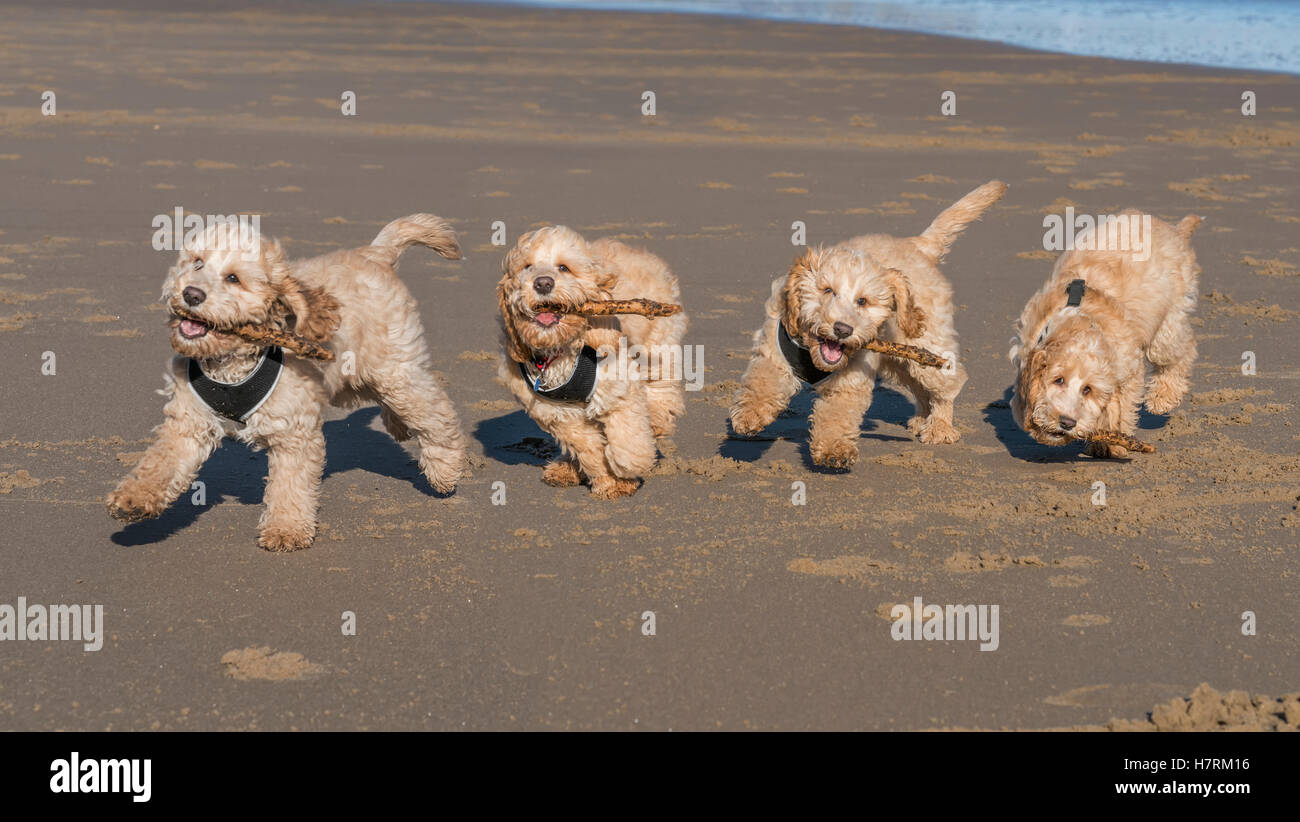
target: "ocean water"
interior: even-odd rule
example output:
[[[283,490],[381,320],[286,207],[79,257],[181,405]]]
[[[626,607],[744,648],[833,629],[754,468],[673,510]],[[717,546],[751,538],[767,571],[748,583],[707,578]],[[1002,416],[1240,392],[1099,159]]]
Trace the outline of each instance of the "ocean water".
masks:
[[[490,3],[534,6],[711,14],[871,27],[973,38],[1062,53],[1300,74],[1300,0],[1085,0],[1076,4],[1046,0],[898,0],[889,3],[870,0],[485,0]]]

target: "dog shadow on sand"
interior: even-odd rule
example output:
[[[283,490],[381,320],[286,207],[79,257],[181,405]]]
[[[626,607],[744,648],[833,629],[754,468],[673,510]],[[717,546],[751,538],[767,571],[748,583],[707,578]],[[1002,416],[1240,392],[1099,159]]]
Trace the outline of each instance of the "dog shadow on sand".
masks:
[[[810,447],[810,417],[816,392],[805,386],[772,424],[756,435],[741,436],[734,433],[727,421],[728,435],[719,448],[718,455],[751,464],[762,458],[776,441],[796,442],[804,467],[813,473],[832,474],[848,473],[851,469],[837,469],[816,465],[812,459]],[[860,438],[888,442],[912,442],[914,437],[876,433],[880,422],[894,423],[904,427],[915,412],[913,403],[904,395],[887,387],[879,386],[873,391],[872,402],[863,421]]]
[[[560,449],[551,436],[541,430],[527,414],[521,409],[500,416],[483,420],[475,425],[472,435],[480,444],[485,455],[498,462],[508,465],[529,465],[541,467],[558,457]]]
[[[1001,399],[991,401],[982,408],[983,420],[993,428],[996,437],[1012,457],[1028,462],[1069,462],[1092,459],[1083,455],[1085,445],[1081,440],[1060,446],[1045,445],[1034,440],[1017,425],[1010,409],[1010,402],[1014,388],[1009,386],[1004,391]],[[1162,428],[1168,421],[1167,415],[1154,415],[1142,409],[1140,413],[1138,427],[1141,432]]]
[[[160,517],[123,526],[110,537],[119,546],[137,546],[160,542],[195,523],[208,508],[220,503],[233,501],[248,506],[262,506],[268,468],[266,452],[253,450],[242,443],[227,437],[201,468],[196,480],[203,483],[207,499],[203,505],[191,504],[193,491],[186,491]],[[437,498],[443,497],[428,483],[413,455],[381,429],[376,430],[377,406],[355,410],[344,419],[324,422],[323,428],[326,444],[324,478],[355,469],[362,469],[381,476],[409,482],[423,494]]]

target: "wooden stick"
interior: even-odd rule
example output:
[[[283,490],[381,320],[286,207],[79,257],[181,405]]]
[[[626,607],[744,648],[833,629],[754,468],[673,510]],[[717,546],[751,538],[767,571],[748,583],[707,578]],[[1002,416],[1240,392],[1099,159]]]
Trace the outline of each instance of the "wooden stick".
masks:
[[[631,314],[649,317],[666,317],[679,313],[682,309],[681,305],[662,303],[646,299],[631,299],[625,300],[590,301],[578,306],[576,310],[556,309],[557,313],[569,313],[587,316],[599,316],[623,314]]]
[[[875,339],[864,344],[864,348],[892,357],[911,360],[928,367],[942,367],[947,364],[947,360],[921,347]]]
[[[319,343],[288,332],[251,324],[242,324],[230,327],[218,327],[201,318],[172,307],[173,312],[178,316],[203,323],[216,331],[233,334],[249,342],[279,346],[303,357],[333,362],[334,353]]]
[[[1131,451],[1142,453],[1154,453],[1157,449],[1152,445],[1120,432],[1110,431],[1098,431],[1090,435],[1087,440],[1101,444],[1119,446]]]

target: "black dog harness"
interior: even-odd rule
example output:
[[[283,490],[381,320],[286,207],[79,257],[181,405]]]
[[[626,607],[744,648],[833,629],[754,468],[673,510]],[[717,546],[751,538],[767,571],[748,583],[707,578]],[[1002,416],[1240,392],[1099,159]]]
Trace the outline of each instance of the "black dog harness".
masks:
[[[1085,280],[1081,279],[1075,279],[1070,282],[1067,287],[1067,306],[1076,307],[1080,306],[1081,302],[1086,290]]]
[[[823,371],[816,366],[809,351],[794,340],[785,329],[783,322],[778,321],[778,340],[780,350],[796,376],[805,382],[814,385],[830,376],[830,372]]]
[[[225,383],[214,380],[204,373],[198,360],[191,358],[188,364],[188,383],[191,391],[199,400],[216,413],[241,424],[268,399],[276,386],[282,371],[283,353],[281,348],[273,346],[265,350],[254,371],[238,383]]]
[[[550,389],[541,389],[540,384],[549,361],[533,362],[533,366],[539,372],[536,378],[531,377],[525,363],[517,363],[520,374],[537,396],[557,402],[587,402],[595,391],[598,371],[598,359],[596,350],[585,345],[579,355],[573,371],[565,383]]]

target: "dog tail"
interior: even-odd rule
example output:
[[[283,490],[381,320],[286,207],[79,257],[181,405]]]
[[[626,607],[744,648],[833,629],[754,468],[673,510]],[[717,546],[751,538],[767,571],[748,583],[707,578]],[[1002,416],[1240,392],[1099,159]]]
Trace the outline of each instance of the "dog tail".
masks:
[[[1188,215],[1177,224],[1176,229],[1180,236],[1186,241],[1190,241],[1191,237],[1199,225],[1203,220],[1202,216],[1192,215]]]
[[[404,250],[414,244],[420,244],[430,248],[443,257],[450,259],[462,259],[462,254],[454,231],[447,221],[432,214],[416,213],[392,221],[382,229],[372,242],[371,248],[382,254],[390,266],[394,265]]]
[[[1003,182],[995,180],[976,188],[940,214],[923,233],[914,239],[917,249],[937,263],[946,255],[952,243],[970,223],[977,219],[1004,195],[1009,187]]]

